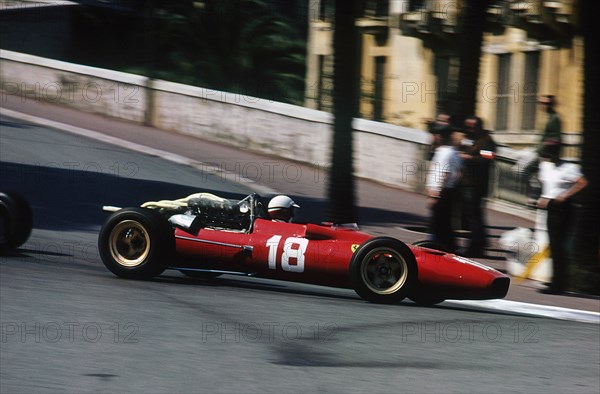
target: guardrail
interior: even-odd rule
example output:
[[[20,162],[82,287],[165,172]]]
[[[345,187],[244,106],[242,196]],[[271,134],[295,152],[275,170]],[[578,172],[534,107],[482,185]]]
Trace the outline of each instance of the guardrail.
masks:
[[[529,175],[524,172],[524,168],[519,168],[520,151],[504,147],[499,147],[497,152],[494,169],[490,177],[491,189],[490,197],[520,205],[527,205],[530,194],[531,185],[529,179],[531,175],[533,178],[533,183],[539,187],[539,182],[536,174]],[[573,162],[579,162],[581,144],[577,142],[578,135],[567,133],[563,133],[563,140],[565,144],[563,148],[562,155],[565,160]]]

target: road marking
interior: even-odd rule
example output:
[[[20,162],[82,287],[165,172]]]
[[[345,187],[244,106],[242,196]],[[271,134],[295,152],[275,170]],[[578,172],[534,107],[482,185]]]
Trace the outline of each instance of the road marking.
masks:
[[[200,162],[190,158],[163,150],[157,149],[91,130],[74,126],[19,112],[3,108],[0,108],[0,114],[9,117],[18,119],[27,122],[56,129],[112,145],[118,146],[129,150],[144,154],[161,158],[168,161],[192,167],[200,171],[212,174],[222,173],[234,177],[240,181],[238,182],[260,194],[266,195],[273,194],[282,194],[277,191],[267,186],[259,184],[255,181],[236,173],[231,172],[207,163]]]
[[[487,311],[509,312],[521,315],[552,318],[561,320],[565,320],[589,323],[600,324],[600,313],[559,307],[519,302],[501,299],[499,300],[486,300],[480,301],[460,300],[449,300],[440,305],[466,307]]]

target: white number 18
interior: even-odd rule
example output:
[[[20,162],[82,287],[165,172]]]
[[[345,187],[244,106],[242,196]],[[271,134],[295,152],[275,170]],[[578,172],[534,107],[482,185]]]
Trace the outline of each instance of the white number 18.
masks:
[[[281,258],[281,266],[284,271],[302,273],[304,269],[305,254],[308,246],[308,239],[302,238],[290,237],[285,240],[283,251]],[[269,248],[268,259],[268,265],[270,269],[276,269],[277,250],[282,237],[283,236],[275,235],[266,242],[266,246]],[[296,259],[296,264],[290,264],[290,258]]]

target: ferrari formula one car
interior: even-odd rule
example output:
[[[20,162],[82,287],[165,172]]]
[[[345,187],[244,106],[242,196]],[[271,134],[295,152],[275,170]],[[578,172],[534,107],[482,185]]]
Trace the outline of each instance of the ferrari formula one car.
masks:
[[[119,277],[134,279],[146,279],[159,275],[166,269],[178,270],[189,276],[209,278],[224,274],[233,274],[354,289],[364,300],[380,303],[398,302],[406,297],[420,304],[435,304],[447,299],[489,299],[505,297],[509,286],[509,278],[496,270],[466,258],[425,247],[409,245],[390,237],[375,237],[359,231],[356,225],[308,224],[277,222],[270,220],[260,195],[252,194],[241,200],[224,199],[209,193],[197,193],[186,198],[170,201],[148,202],[137,208],[104,207],[105,211],[113,212],[103,225],[99,237],[99,252],[106,267]]]

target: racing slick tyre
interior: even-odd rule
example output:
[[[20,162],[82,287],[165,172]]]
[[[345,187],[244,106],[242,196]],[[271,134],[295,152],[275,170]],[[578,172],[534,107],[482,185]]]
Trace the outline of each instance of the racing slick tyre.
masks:
[[[422,241],[417,241],[412,244],[412,245],[430,249],[437,250],[442,252],[451,253],[449,249],[450,248],[448,248],[442,244],[435,241],[425,240],[420,240]]]
[[[354,254],[350,263],[350,280],[357,294],[367,301],[386,304],[400,302],[410,293],[417,279],[417,264],[413,253],[404,243],[394,238],[379,237],[368,240],[359,247]]]
[[[27,241],[31,233],[33,225],[33,217],[31,207],[23,196],[14,192],[0,192],[0,249],[1,251],[17,248]]]
[[[99,252],[105,266],[117,276],[129,279],[149,279],[162,273],[168,267],[168,260],[174,255],[174,233],[166,218],[156,211],[142,208],[126,208],[113,213],[106,221],[100,232],[99,239]]]

